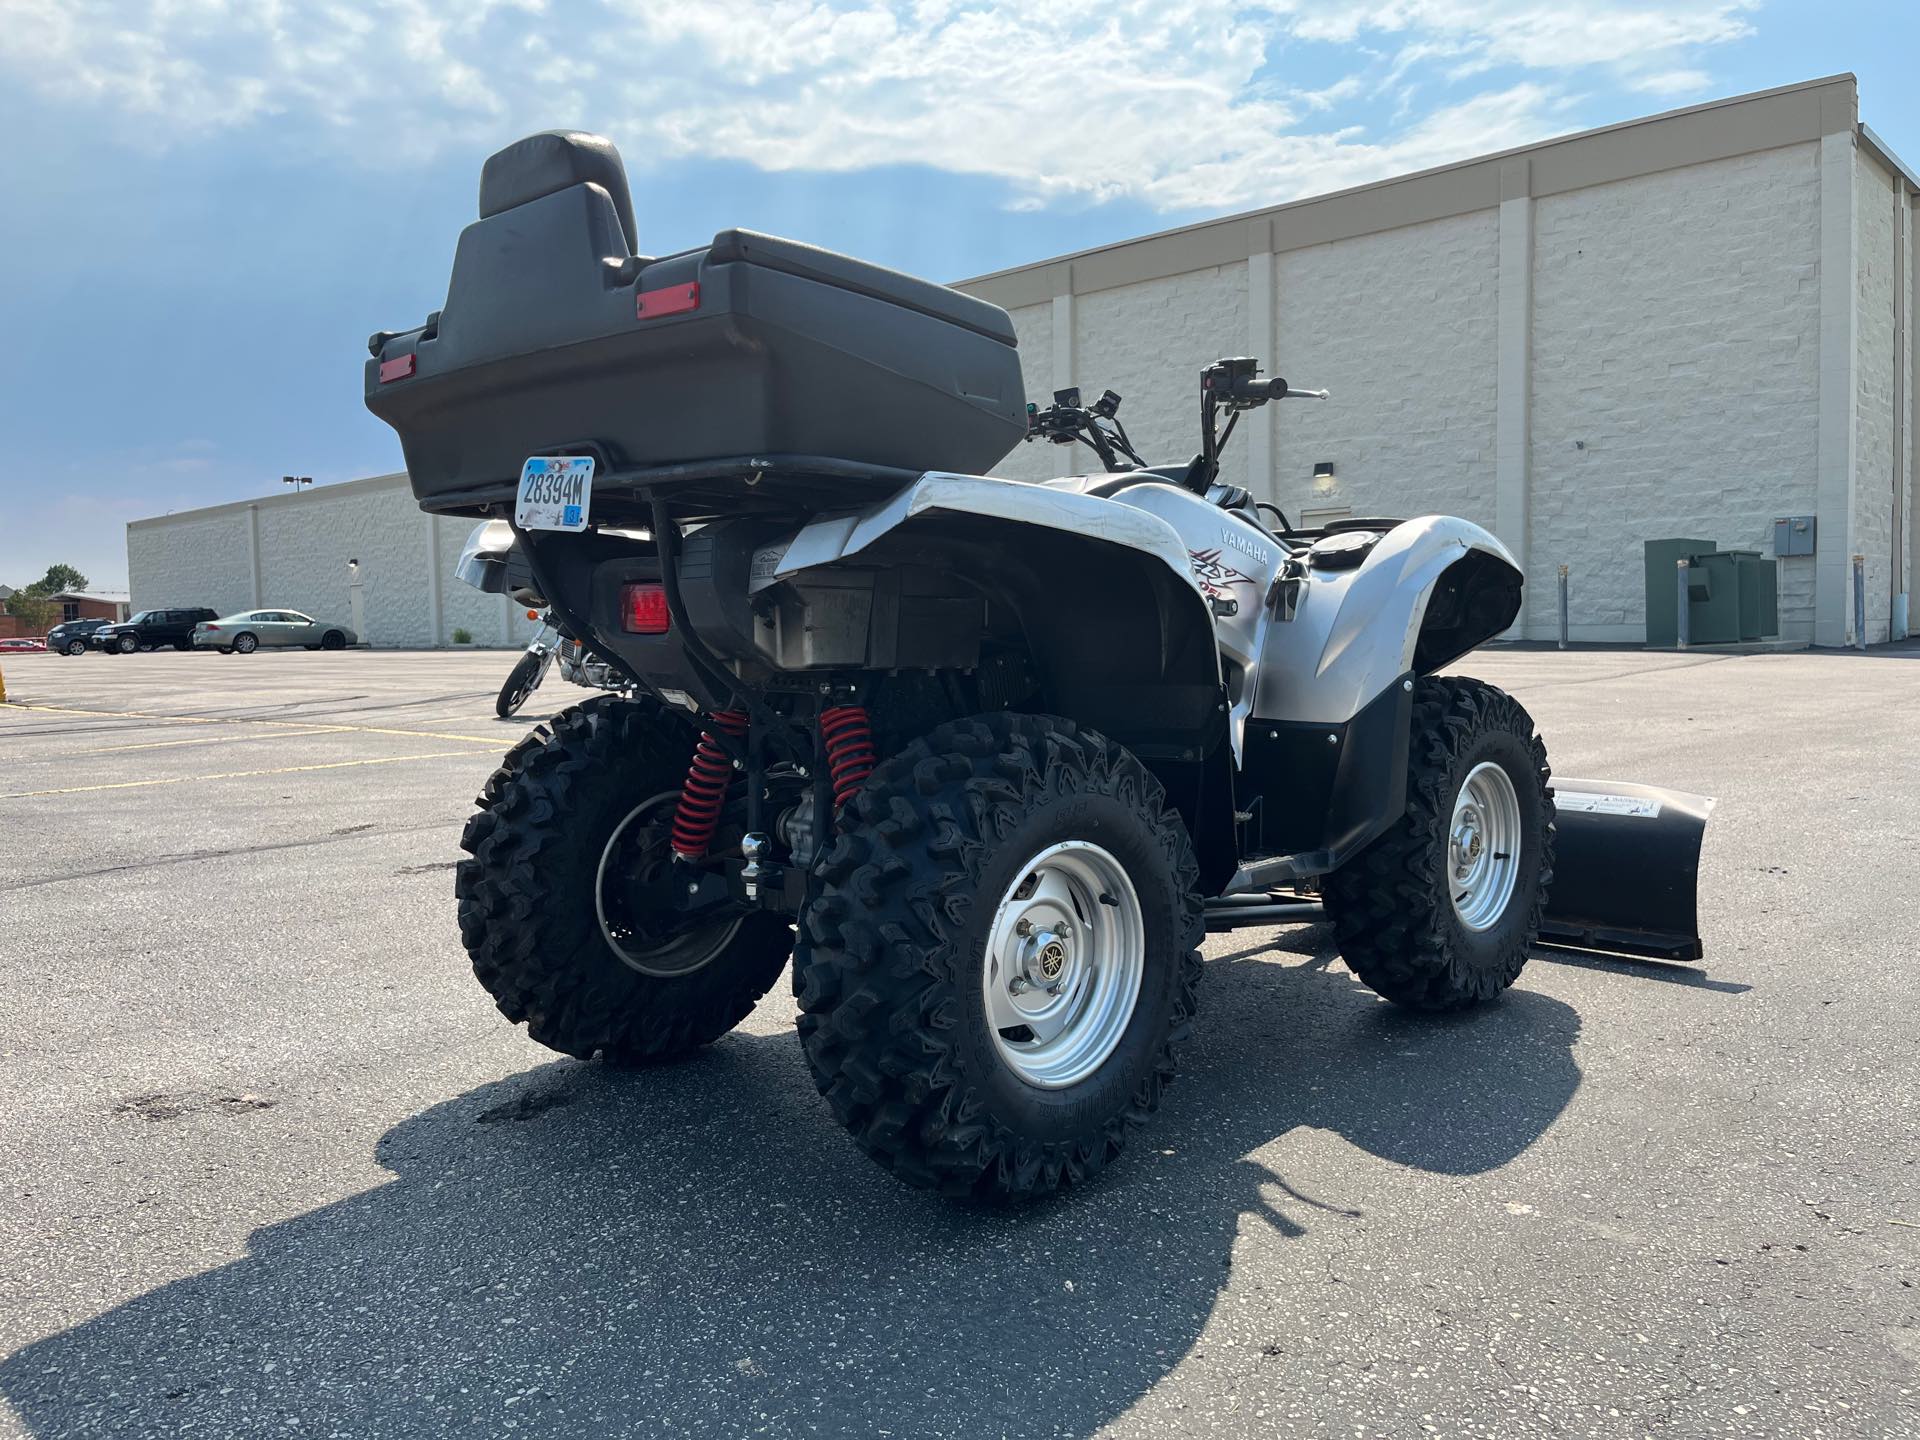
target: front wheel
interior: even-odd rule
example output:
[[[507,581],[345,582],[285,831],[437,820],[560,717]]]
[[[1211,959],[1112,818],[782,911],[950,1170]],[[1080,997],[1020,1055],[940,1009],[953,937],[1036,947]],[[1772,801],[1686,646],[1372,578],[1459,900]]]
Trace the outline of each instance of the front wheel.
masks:
[[[1126,749],[1063,718],[1000,714],[947,723],[882,765],[846,804],[833,843],[818,863],[794,964],[803,1046],[819,1090],[866,1153],[906,1182],[955,1194],[1024,1198],[1099,1173],[1157,1107],[1194,1012],[1204,930],[1195,859],[1185,827],[1155,777]]]
[[[1407,809],[1402,818],[1351,861],[1323,879],[1322,894],[1344,960],[1365,984],[1396,1004],[1429,1011],[1455,1010],[1494,998],[1515,982],[1537,937],[1553,870],[1554,811],[1547,754],[1525,709],[1503,691],[1475,679],[1447,677],[1417,680],[1410,741]]]
[[[133,654],[140,648],[137,638],[132,635],[123,635],[118,637],[115,643],[115,649],[122,654]]]
[[[64,653],[70,657],[76,657],[82,655],[87,648],[85,642],[81,640],[71,640],[64,646]]]
[[[544,656],[529,651],[523,655],[510,672],[496,700],[496,713],[499,718],[509,718],[520,710],[542,679]]]

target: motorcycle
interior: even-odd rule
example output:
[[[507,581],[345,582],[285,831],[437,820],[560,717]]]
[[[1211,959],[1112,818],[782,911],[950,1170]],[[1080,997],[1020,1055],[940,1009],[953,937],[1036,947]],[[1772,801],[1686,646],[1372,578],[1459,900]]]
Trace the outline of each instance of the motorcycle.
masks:
[[[542,682],[557,659],[563,679],[587,688],[624,693],[632,687],[615,674],[607,664],[584,649],[579,642],[566,635],[550,611],[528,609],[528,618],[541,621],[541,626],[506,679],[496,701],[496,714],[504,720],[516,714]]]

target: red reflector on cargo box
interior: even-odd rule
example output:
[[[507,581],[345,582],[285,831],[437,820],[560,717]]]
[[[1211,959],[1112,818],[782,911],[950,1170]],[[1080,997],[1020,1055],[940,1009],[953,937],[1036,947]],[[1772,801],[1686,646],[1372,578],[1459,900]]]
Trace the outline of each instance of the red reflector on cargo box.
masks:
[[[663,585],[656,583],[634,583],[624,586],[624,628],[628,633],[658,635],[669,632],[671,621]]]
[[[696,310],[699,304],[699,284],[695,282],[638,293],[636,299],[637,318],[650,319],[686,313]]]
[[[416,357],[413,352],[392,359],[382,361],[379,370],[379,381],[384,384],[398,379],[410,377],[415,373]]]

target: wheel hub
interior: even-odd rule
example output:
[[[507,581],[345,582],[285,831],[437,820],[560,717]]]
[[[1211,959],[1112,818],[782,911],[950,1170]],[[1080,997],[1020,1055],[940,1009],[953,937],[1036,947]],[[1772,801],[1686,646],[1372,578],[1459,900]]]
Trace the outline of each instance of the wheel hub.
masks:
[[[1108,851],[1087,842],[1067,842],[1047,848],[1029,862],[998,908],[987,941],[983,981],[986,1013],[1000,1058],[1021,1078],[1041,1088],[1063,1088],[1087,1078],[1111,1055],[1127,1028],[1138,999],[1144,968],[1145,933],[1140,903],[1124,868]]]
[[[1457,916],[1467,928],[1477,931],[1489,929],[1502,919],[1516,889],[1522,835],[1519,802],[1511,777],[1497,762],[1482,762],[1474,767],[1462,783],[1455,800],[1448,838],[1449,891]]]
[[[673,878],[667,823],[678,800],[678,791],[668,791],[642,802],[623,819],[606,841],[596,875],[595,905],[602,935],[619,960],[630,968],[657,978],[671,978],[697,971],[726,948],[743,921],[738,915],[689,928],[660,927],[656,913],[666,909],[658,898],[663,886]]]

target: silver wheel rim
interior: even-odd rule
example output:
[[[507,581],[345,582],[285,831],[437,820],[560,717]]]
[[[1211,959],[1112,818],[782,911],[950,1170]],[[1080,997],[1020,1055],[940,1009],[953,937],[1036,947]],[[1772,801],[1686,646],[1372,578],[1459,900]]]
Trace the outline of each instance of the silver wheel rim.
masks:
[[[678,804],[678,791],[667,791],[645,800],[627,815],[609,836],[595,873],[595,910],[604,939],[618,958],[630,968],[655,978],[672,978],[687,975],[705,966],[727,946],[743,923],[744,916],[723,924],[675,935],[663,943],[649,946],[639,942],[609,909],[607,891],[610,866],[627,832],[653,811]]]
[[[252,636],[244,635],[237,639],[234,647],[238,652],[243,654],[252,653],[257,643]]]
[[[987,939],[983,976],[986,1015],[999,1056],[1019,1078],[1041,1089],[1063,1089],[1089,1078],[1111,1056],[1125,1034],[1137,1005],[1144,975],[1145,923],[1138,895],[1122,864],[1105,849],[1086,841],[1068,841],[1048,847],[1028,861],[998,905]]]
[[[1485,931],[1501,921],[1516,889],[1523,835],[1519,802],[1511,777],[1498,762],[1481,762],[1470,771],[1456,796],[1448,833],[1448,869],[1452,904],[1462,924],[1472,931]]]

